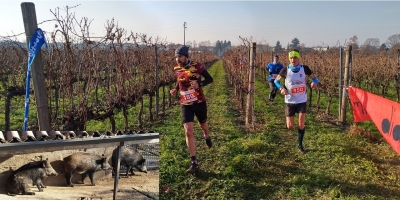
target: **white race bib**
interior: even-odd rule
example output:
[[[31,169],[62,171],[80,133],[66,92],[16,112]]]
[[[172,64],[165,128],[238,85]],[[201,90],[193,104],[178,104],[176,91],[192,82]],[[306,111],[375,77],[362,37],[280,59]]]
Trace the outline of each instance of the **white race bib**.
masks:
[[[293,86],[290,88],[291,94],[295,95],[304,94],[306,91],[306,85],[304,84],[299,84],[301,85],[297,85]]]
[[[182,102],[187,103],[191,102],[196,101],[198,100],[197,96],[197,92],[193,89],[192,90],[184,91],[182,91],[180,92],[181,98],[180,98]]]

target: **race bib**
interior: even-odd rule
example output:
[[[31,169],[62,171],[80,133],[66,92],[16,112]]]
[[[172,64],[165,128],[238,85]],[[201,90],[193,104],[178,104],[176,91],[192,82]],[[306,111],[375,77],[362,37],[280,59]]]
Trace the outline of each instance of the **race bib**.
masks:
[[[306,85],[296,85],[298,86],[293,86],[291,89],[291,94],[301,94],[305,93],[306,89]]]
[[[192,90],[186,91],[182,91],[180,92],[181,96],[181,101],[185,103],[187,103],[191,102],[196,101],[198,100],[197,96],[197,92],[193,89]]]
[[[279,75],[277,74],[271,74],[271,78],[273,79],[277,79],[275,78]]]

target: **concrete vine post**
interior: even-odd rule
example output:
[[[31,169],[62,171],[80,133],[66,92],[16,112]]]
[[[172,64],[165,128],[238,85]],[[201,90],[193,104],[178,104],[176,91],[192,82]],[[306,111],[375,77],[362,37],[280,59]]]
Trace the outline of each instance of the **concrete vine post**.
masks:
[[[51,131],[51,120],[49,112],[48,99],[46,88],[46,84],[43,69],[43,63],[40,50],[36,56],[32,64],[32,70],[31,68],[32,75],[32,79],[34,87],[34,92],[36,104],[39,130],[44,131]],[[29,3],[23,2],[25,3],[21,3],[21,6],[25,31],[27,44],[28,45],[31,38],[35,32],[37,28],[37,21],[35,7],[34,3]]]
[[[346,118],[347,100],[347,92],[346,88],[349,86],[350,76],[350,70],[352,54],[352,46],[351,44],[347,46],[346,51],[345,65],[343,83],[343,88],[341,108],[340,117],[340,122],[343,124],[341,125],[346,124]]]
[[[253,115],[254,113],[254,105],[253,107],[254,101],[254,92],[255,72],[255,68],[256,48],[256,43],[251,43],[250,50],[250,66],[249,81],[247,97],[246,110],[246,126],[248,126],[254,123]]]

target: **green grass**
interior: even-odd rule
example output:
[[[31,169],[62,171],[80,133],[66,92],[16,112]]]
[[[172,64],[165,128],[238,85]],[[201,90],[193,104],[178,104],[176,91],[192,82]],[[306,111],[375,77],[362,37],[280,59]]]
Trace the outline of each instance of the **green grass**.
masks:
[[[210,150],[206,146],[200,128],[195,127],[195,134],[197,149],[197,154],[200,164],[200,171],[192,175],[185,172],[190,163],[182,125],[179,105],[168,111],[164,123],[154,123],[152,128],[160,133],[161,144],[160,171],[160,199],[301,199],[397,199],[400,193],[399,170],[400,164],[398,156],[383,139],[378,143],[372,143],[366,138],[361,135],[349,134],[347,129],[343,129],[336,125],[326,122],[314,108],[310,109],[306,119],[306,129],[304,144],[309,153],[301,155],[296,148],[297,132],[284,129],[285,123],[283,96],[277,95],[274,107],[266,102],[269,90],[268,85],[260,79],[255,80],[255,107],[256,131],[247,131],[241,128],[243,123],[243,116],[238,112],[236,104],[232,99],[230,88],[227,84],[222,62],[218,62],[208,70],[214,79],[214,83],[204,88],[208,103],[209,125],[214,145]],[[162,191],[164,185],[170,188],[170,192],[166,193]],[[324,97],[321,103],[326,103]]]

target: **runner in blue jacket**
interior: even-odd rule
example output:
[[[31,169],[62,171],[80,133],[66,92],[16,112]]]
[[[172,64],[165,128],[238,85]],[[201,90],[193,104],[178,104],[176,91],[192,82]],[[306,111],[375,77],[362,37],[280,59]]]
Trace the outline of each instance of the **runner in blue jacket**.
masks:
[[[268,80],[270,88],[269,100],[272,104],[273,102],[275,97],[278,90],[278,89],[274,83],[275,79],[278,75],[279,73],[284,67],[279,61],[279,56],[277,55],[274,56],[274,61],[268,64],[265,69],[269,73],[268,78]]]

